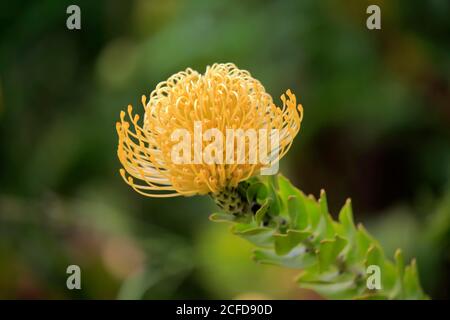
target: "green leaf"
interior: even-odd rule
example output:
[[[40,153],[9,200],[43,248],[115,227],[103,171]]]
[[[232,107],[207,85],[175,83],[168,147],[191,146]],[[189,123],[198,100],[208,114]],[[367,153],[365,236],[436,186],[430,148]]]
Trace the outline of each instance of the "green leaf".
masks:
[[[404,287],[403,283],[404,271],[405,264],[404,266],[404,258],[402,253],[400,249],[397,249],[394,256],[395,263],[396,281],[393,289],[391,293],[390,298],[398,298],[403,299],[404,295]]]
[[[209,220],[210,220],[214,222],[235,222],[236,218],[236,217],[230,214],[222,213],[213,213],[209,216]]]
[[[247,190],[246,195],[248,203],[251,203],[256,200],[258,203],[266,200],[266,199],[268,195],[268,191],[267,186],[260,182],[256,182],[252,184],[247,188]]]
[[[270,205],[270,199],[266,199],[264,202],[264,203],[258,210],[255,215],[255,219],[258,226],[261,225],[262,222],[267,212]]]
[[[404,259],[402,251],[399,249],[397,249],[394,256],[396,264],[397,269],[397,273],[403,278],[404,266]]]
[[[404,293],[406,299],[427,299],[428,297],[422,293],[422,289],[420,283],[417,268],[416,261],[417,260],[413,259],[410,265],[405,268],[404,275]]]
[[[318,251],[319,265],[320,271],[322,272],[328,269],[330,265],[335,263],[336,259],[339,254],[343,249],[347,243],[347,240],[338,236],[333,239],[325,239],[320,242]]]
[[[325,190],[322,189],[320,193],[320,195],[319,202],[322,213],[322,215],[327,216],[329,215],[327,200],[326,194]]]
[[[353,216],[351,204],[351,200],[349,199],[348,199],[345,204],[342,208],[339,214],[339,222],[340,222],[347,237],[351,237],[355,235],[356,230],[353,219]]]
[[[320,221],[322,217],[320,205],[315,201],[314,197],[310,195],[310,196],[306,197],[305,195],[303,198],[303,202],[307,213],[308,219],[308,223],[311,230],[315,230],[319,224]]]
[[[328,239],[333,237],[336,233],[333,227],[333,222],[330,216],[328,215],[323,215],[321,218],[319,223],[317,227],[314,231],[314,233],[317,239]]]
[[[349,299],[358,294],[358,288],[352,279],[342,282],[306,282],[304,281],[299,283],[300,287],[313,290],[325,297],[332,299]]]
[[[291,228],[296,228],[300,230],[305,230],[308,226],[308,217],[304,203],[302,195],[297,196],[291,195],[288,198],[287,203],[288,211],[291,223]]]
[[[376,245],[372,244],[369,248],[367,252],[367,256],[365,266],[366,264],[366,268],[371,265],[376,265],[380,267],[381,268],[384,263],[384,255],[381,249]]]
[[[396,282],[397,274],[395,264],[390,261],[386,259],[385,259],[383,263],[383,267],[381,271],[382,273],[382,281],[383,291],[387,292],[392,291],[394,287]]]
[[[303,247],[297,247],[288,254],[281,256],[277,255],[274,251],[270,250],[259,249],[254,251],[253,257],[256,262],[266,264],[281,266],[298,269],[308,268],[316,263],[316,259],[314,254],[304,251],[307,250]]]
[[[290,220],[290,226],[293,228],[297,228],[301,230],[307,227],[308,223],[308,218],[305,207],[303,203],[303,199],[304,195],[290,183],[288,179],[281,175],[279,175],[278,179],[279,193],[281,200],[283,203],[283,209],[288,211],[287,212],[286,216],[288,216]]]
[[[263,247],[270,247],[272,244],[273,239],[272,239],[274,231],[270,228],[260,227],[250,227],[243,224],[238,224],[240,225],[235,225],[232,229],[233,234],[240,236],[250,242],[258,246]]]
[[[278,180],[273,176],[266,176],[265,178],[264,176],[265,183],[266,181],[265,186],[267,190],[267,198],[271,198],[272,200],[269,207],[268,212],[271,216],[279,216],[283,208],[283,204],[282,204],[280,196],[278,193]]]
[[[295,196],[299,195],[299,190],[293,186],[287,178],[281,175],[278,176],[278,183],[280,196],[281,194],[283,198],[286,198],[290,196]]]
[[[284,255],[288,253],[295,247],[310,236],[312,234],[308,231],[288,230],[286,234],[274,234],[275,244],[275,252],[279,255]]]
[[[357,263],[364,264],[367,254],[367,252],[370,246],[376,242],[374,240],[360,223],[356,231],[354,242],[355,240],[355,247],[348,251],[347,258],[348,263],[352,264]]]
[[[365,293],[365,294],[358,296],[357,296],[353,299],[358,300],[385,300],[389,299],[389,297],[381,293]]]

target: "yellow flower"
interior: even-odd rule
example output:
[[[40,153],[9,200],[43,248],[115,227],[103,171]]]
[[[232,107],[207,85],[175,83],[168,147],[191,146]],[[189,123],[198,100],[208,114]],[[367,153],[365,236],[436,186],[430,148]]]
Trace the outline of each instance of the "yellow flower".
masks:
[[[270,96],[259,81],[253,78],[248,71],[238,69],[233,63],[209,65],[203,75],[189,68],[172,76],[166,81],[161,82],[151,94],[149,101],[143,95],[142,102],[145,112],[141,124],[139,115],[133,115],[131,105],[128,106],[128,120],[126,120],[126,112],[122,111],[116,127],[119,139],[118,146],[118,156],[123,168],[120,172],[125,181],[136,191],[149,197],[169,197],[181,195],[188,196],[199,194],[218,193],[229,187],[236,187],[239,182],[257,174],[266,165],[261,162],[251,162],[249,156],[255,147],[248,139],[244,139],[244,163],[198,162],[180,163],[173,160],[173,149],[180,141],[173,141],[173,133],[180,129],[195,136],[196,126],[200,125],[203,131],[214,128],[225,136],[228,129],[257,130],[279,130],[278,147],[269,146],[267,151],[277,151],[277,162],[287,152],[300,128],[303,112],[302,106],[296,104],[296,97],[289,90],[281,96],[283,108],[275,106]],[[210,142],[202,138],[200,145],[189,139],[188,157],[195,158],[204,153]],[[233,159],[238,159],[239,151],[236,143],[231,152]]]

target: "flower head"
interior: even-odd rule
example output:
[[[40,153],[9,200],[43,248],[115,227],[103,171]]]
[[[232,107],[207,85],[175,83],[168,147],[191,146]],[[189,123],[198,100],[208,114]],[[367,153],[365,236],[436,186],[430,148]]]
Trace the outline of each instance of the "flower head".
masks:
[[[139,115],[133,114],[132,105],[128,106],[127,118],[123,110],[116,127],[119,139],[118,146],[118,156],[123,168],[120,172],[125,181],[136,191],[149,197],[168,197],[182,195],[189,196],[199,194],[217,193],[228,187],[235,187],[239,182],[257,174],[268,164],[251,160],[251,153],[265,144],[269,153],[276,151],[277,158],[271,158],[270,163],[277,162],[289,149],[295,136],[299,132],[303,111],[302,106],[296,104],[296,97],[289,90],[280,97],[283,103],[282,109],[277,107],[260,82],[252,77],[248,71],[238,69],[234,64],[218,64],[208,67],[203,75],[189,68],[172,76],[166,81],[161,82],[151,94],[148,102],[145,95],[142,100],[145,113],[141,123]],[[202,159],[213,139],[217,148],[211,154],[228,151],[232,159],[242,159],[236,162],[225,161],[223,157],[215,157],[213,161],[178,162],[174,160],[174,148],[181,143],[174,138],[174,132],[184,132],[196,136],[199,125],[205,134],[210,128],[215,130],[214,138],[190,139],[184,140],[184,157]],[[257,132],[270,132],[261,140],[265,143],[252,144],[250,136],[244,136],[240,150],[238,143],[229,144],[228,138],[224,147],[220,147],[220,134],[227,137],[228,130],[253,130]],[[275,129],[277,133],[277,142],[274,147],[270,142]]]

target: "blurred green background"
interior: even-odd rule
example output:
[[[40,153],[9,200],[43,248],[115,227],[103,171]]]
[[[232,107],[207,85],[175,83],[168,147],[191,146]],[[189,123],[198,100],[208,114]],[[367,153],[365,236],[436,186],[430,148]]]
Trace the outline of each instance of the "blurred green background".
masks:
[[[417,1],[306,0],[302,1],[218,1],[202,0],[68,1],[44,0],[40,1],[1,1],[0,11],[0,298],[100,298],[240,298],[309,299],[321,298],[312,292],[298,289],[293,282],[296,271],[254,264],[250,258],[252,246],[228,234],[227,226],[210,223],[207,215],[216,209],[207,198],[148,199],[136,194],[120,179],[115,124],[121,111],[129,102],[139,108],[141,95],[150,93],[156,84],[176,72],[191,67],[201,72],[213,62],[233,62],[261,81],[278,104],[280,94],[291,87],[306,110],[302,127],[290,152],[282,161],[281,171],[305,192],[318,195],[320,188],[326,188],[331,210],[335,215],[348,196],[352,197],[356,221],[365,223],[369,231],[378,237],[390,256],[397,247],[403,247],[408,258],[417,256],[421,279],[426,291],[434,298],[449,298],[450,278],[450,2],[445,0]],[[366,9],[369,4],[381,5],[382,30],[367,30]],[[82,290],[67,290],[66,285],[66,267],[71,264],[80,265]],[[68,30],[66,9],[71,3],[81,7],[81,30]]]

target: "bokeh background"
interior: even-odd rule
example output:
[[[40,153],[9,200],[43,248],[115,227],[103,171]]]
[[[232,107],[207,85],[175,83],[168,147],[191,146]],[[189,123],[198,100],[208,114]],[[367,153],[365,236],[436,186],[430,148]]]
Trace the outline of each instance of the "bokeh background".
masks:
[[[378,237],[390,256],[398,246],[403,248],[408,258],[417,257],[423,287],[434,298],[449,298],[450,274],[450,2],[445,0],[417,1],[306,0],[302,1],[221,1],[199,0],[69,1],[46,0],[42,1],[1,1],[0,6],[0,298],[63,298],[111,299],[228,298],[321,299],[312,292],[298,289],[292,280],[297,272],[275,267],[256,265],[250,258],[252,247],[243,240],[229,235],[227,226],[209,223],[208,216],[215,208],[207,198],[148,199],[140,196],[123,183],[118,172],[116,123],[120,111],[130,103],[139,107],[141,94],[149,94],[158,82],[187,67],[202,71],[213,62],[234,62],[260,80],[275,100],[289,87],[296,93],[305,110],[302,128],[289,154],[282,160],[281,171],[306,193],[318,194],[321,188],[326,188],[331,210],[335,215],[347,197],[352,197],[356,221],[365,223],[369,231]],[[66,267],[72,264],[80,265],[82,272],[82,290],[69,291],[66,287]],[[366,25],[368,4],[379,4],[382,15],[382,30],[367,30]],[[66,7],[71,4],[80,5],[82,29],[70,31],[66,27]]]

